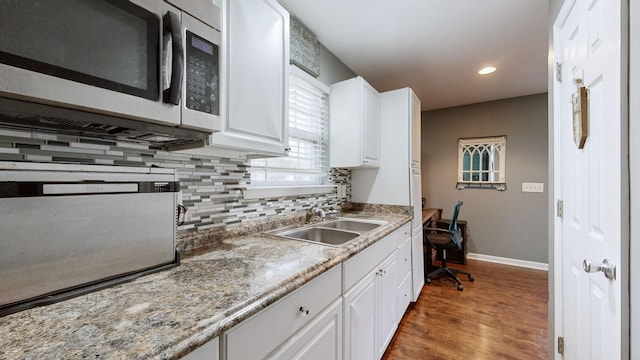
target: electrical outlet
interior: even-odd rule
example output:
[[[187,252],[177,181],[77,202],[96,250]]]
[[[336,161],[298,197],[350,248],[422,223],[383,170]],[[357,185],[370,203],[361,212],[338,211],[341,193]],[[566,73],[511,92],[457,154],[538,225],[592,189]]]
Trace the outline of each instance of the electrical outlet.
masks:
[[[345,185],[337,185],[337,196],[338,198],[342,198],[346,197],[347,186]]]
[[[544,192],[544,183],[531,183],[523,182],[522,185],[522,192],[537,192],[541,193]]]

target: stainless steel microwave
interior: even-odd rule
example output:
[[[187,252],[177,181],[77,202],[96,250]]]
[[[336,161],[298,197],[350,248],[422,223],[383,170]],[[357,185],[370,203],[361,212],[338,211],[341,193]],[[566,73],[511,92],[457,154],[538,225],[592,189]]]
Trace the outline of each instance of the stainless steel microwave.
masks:
[[[219,104],[219,73],[220,9],[209,0],[85,0],[2,0],[0,6],[0,98],[80,111],[141,122],[191,129],[209,133],[220,129]]]

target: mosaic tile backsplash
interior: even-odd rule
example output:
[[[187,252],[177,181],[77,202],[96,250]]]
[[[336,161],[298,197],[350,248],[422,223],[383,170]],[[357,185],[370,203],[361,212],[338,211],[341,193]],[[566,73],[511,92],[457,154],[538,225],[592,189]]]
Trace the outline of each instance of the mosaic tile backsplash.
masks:
[[[328,194],[244,200],[242,192],[250,183],[249,160],[209,157],[181,154],[153,149],[147,145],[122,141],[55,134],[14,130],[0,128],[0,161],[18,161],[149,167],[154,166],[176,169],[179,175],[183,204],[188,209],[185,223],[178,228],[178,241],[193,241],[195,233],[218,232],[238,227],[229,225],[259,221],[272,222],[275,217],[305,211],[314,205],[333,206],[349,201],[350,187],[350,171],[346,169],[331,169],[329,179],[332,184],[347,185],[346,195],[340,199],[335,190]],[[199,245],[193,242],[188,248]],[[185,247],[179,243],[177,247]]]

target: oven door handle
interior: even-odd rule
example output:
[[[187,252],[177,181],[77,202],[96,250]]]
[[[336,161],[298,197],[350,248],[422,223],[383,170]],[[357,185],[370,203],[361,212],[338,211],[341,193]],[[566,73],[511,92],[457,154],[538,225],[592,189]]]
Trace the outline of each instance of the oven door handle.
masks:
[[[185,206],[181,204],[178,204],[177,206],[176,225],[179,226],[183,225],[186,219],[186,216],[187,210]],[[182,221],[180,221],[180,216],[182,213]]]
[[[184,54],[183,53],[183,42],[181,28],[181,24],[178,16],[169,10],[163,17],[163,36],[165,40],[165,60],[168,58],[168,50],[166,47],[170,35],[172,51],[171,78],[170,83],[167,89],[163,90],[163,102],[178,105],[180,100],[183,75]],[[168,66],[167,61],[164,62],[164,67]]]

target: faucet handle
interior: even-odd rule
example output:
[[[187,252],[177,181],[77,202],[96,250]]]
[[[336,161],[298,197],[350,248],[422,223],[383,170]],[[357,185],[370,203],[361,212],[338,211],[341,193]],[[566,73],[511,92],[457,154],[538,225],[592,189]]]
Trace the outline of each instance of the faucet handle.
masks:
[[[320,220],[324,220],[325,215],[325,211],[319,206],[318,205],[314,205],[308,210],[307,221],[308,223],[311,219],[311,218],[315,217]]]

